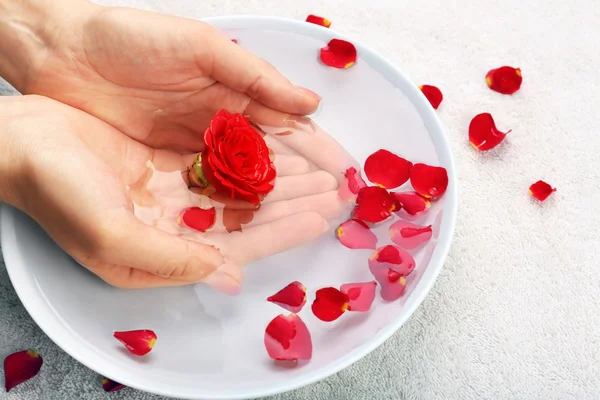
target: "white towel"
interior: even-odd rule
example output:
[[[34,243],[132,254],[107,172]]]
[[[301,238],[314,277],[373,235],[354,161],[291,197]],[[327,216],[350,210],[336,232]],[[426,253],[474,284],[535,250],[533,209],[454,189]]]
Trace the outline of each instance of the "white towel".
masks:
[[[333,28],[358,39],[390,59],[417,84],[438,85],[446,96],[438,112],[451,142],[459,173],[460,208],[455,237],[447,263],[433,290],[410,320],[384,345],[348,369],[321,382],[274,399],[346,400],[399,399],[599,399],[600,393],[600,286],[598,275],[599,214],[600,152],[600,6],[596,0],[483,0],[475,1],[329,0],[113,0],[102,4],[126,5],[190,17],[242,14],[278,15],[303,20],[310,12],[331,19]],[[36,327],[19,302],[2,267],[0,277],[0,357],[32,345],[45,356],[44,372],[0,399],[54,400],[75,399],[160,399],[131,389],[107,395],[102,391],[97,376],[62,352]],[[467,130],[470,119],[479,112],[491,112],[501,130],[513,129],[503,144],[487,154],[476,153],[467,142]],[[504,96],[487,89],[484,78],[487,70],[504,64],[522,68],[524,81],[521,90],[513,96]],[[528,185],[542,178],[559,189],[541,206],[528,196]]]

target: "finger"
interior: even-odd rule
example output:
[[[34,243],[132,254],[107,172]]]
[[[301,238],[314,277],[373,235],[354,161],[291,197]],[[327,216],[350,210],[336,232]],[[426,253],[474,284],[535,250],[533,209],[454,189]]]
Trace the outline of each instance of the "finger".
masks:
[[[295,86],[275,69],[271,64],[249,52],[233,42],[215,29],[207,25],[205,39],[200,46],[196,45],[197,51],[196,57],[198,64],[203,66],[207,73],[214,79],[237,91],[246,93],[250,97],[272,108],[286,112],[303,115],[313,113],[317,108],[321,97],[312,92]]]
[[[274,162],[273,163],[279,177],[283,177],[308,174],[310,170],[310,166],[306,159],[302,157],[298,156],[282,154],[275,154]]]
[[[164,287],[188,285],[189,282],[165,278],[154,275],[145,271],[130,268],[124,266],[105,263],[97,263],[92,266],[86,264],[86,268],[98,276],[107,283],[113,286],[123,289],[138,289],[147,288]]]
[[[339,216],[342,212],[347,211],[348,204],[340,199],[336,190],[323,193],[294,199],[285,201],[281,201],[263,205],[258,211],[246,210],[217,210],[215,224],[210,231],[212,233],[218,233],[240,231],[245,232],[247,228],[272,223],[275,221],[289,217],[291,215],[304,212],[314,212],[319,214],[323,219],[331,219]]]
[[[190,283],[203,281],[208,282],[218,290],[233,294],[239,291],[242,277],[241,271],[228,265],[222,254],[215,247],[201,243],[190,241],[147,225],[131,214],[124,214],[118,218],[106,219],[106,224],[99,229],[97,258],[101,261],[106,263],[128,267],[135,270],[144,271],[163,278]]]
[[[325,232],[329,230],[328,222],[316,212],[301,212],[279,220],[247,229],[240,233],[233,233],[213,234],[213,240],[233,262],[244,265],[303,244],[315,239]]]
[[[281,201],[294,199],[338,189],[338,183],[334,177],[326,171],[320,170],[320,171],[299,175],[281,177],[276,180],[273,191],[266,196],[262,205]]]

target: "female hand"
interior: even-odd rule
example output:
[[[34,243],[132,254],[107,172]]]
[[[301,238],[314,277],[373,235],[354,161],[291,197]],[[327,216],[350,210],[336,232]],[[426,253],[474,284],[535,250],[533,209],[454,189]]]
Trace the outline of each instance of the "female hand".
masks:
[[[224,292],[234,294],[239,291],[242,278],[241,266],[314,239],[328,230],[327,219],[342,213],[344,206],[337,197],[337,182],[329,173],[313,168],[301,157],[283,153],[285,146],[280,143],[275,145],[275,163],[280,175],[276,179],[276,190],[269,194],[259,210],[254,210],[253,221],[240,222],[241,231],[227,233],[223,221],[224,205],[215,200],[193,194],[182,177],[195,154],[183,155],[169,151],[153,149],[135,141],[103,122],[83,112],[46,98],[36,96],[0,97],[0,126],[8,127],[2,134],[4,155],[0,159],[0,177],[2,181],[2,200],[14,205],[33,217],[64,250],[76,260],[110,284],[125,288],[134,288],[188,284],[203,281]],[[177,225],[176,213],[184,207],[208,203],[220,209],[218,215],[220,219],[211,232],[199,233]],[[276,143],[274,138],[269,138],[269,143]]]
[[[247,114],[269,110],[303,115],[316,111],[320,97],[309,91],[296,87],[265,61],[249,53],[206,23],[139,10],[117,7],[101,7],[85,0],[77,0],[24,2],[20,0],[6,0],[0,3],[0,74],[24,94],[36,94],[46,96],[87,112],[108,123],[130,137],[154,148],[174,149],[182,153],[201,151],[203,133],[213,115],[220,109]]]

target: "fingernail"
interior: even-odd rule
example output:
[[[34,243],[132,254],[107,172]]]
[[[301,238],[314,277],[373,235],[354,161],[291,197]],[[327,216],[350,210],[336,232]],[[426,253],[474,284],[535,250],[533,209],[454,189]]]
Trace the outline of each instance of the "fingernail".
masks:
[[[238,295],[241,291],[241,284],[236,280],[221,269],[216,270],[202,281],[212,287],[218,291],[229,295],[234,296]]]
[[[297,86],[299,87],[297,87],[300,92],[307,94],[316,99],[319,101],[323,98],[322,97],[318,95],[318,94],[311,90],[303,87]]]

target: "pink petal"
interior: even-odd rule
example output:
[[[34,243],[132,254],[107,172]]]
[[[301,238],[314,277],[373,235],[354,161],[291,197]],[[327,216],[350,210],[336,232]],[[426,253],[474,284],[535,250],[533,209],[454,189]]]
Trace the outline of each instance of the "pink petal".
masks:
[[[369,257],[369,267],[373,275],[376,275],[375,270],[387,272],[388,269],[395,271],[404,276],[408,276],[415,268],[415,260],[406,250],[394,245],[388,245],[379,248]]]
[[[307,327],[297,314],[291,314],[287,316],[282,314],[274,318],[265,329],[264,342],[267,352],[272,359],[279,360],[309,360],[312,356],[312,341],[310,333]]]
[[[350,219],[339,226],[336,232],[336,236],[342,245],[351,249],[376,249],[377,239],[376,235],[371,230],[366,223],[358,219]]]
[[[416,225],[406,221],[398,220],[390,226],[389,231],[391,240],[396,244],[403,247],[405,249],[413,249],[430,240],[432,236],[432,229],[431,225],[427,226]]]
[[[349,167],[344,174],[345,178],[342,183],[338,192],[338,196],[344,201],[355,203],[357,195],[360,189],[367,186],[362,177],[359,171],[353,167]]]
[[[369,310],[374,300],[376,292],[377,282],[372,280],[371,282],[355,283],[344,284],[340,287],[340,291],[348,296],[349,300],[348,305],[348,310],[354,312],[364,312]]]
[[[399,217],[405,220],[412,221],[419,220],[427,214],[431,206],[431,201],[414,192],[391,192],[400,206],[393,212]]]
[[[377,280],[381,285],[381,289],[380,294],[383,300],[390,301],[396,300],[402,296],[405,292],[407,284],[407,281],[405,277],[395,271],[389,269],[386,271],[381,271],[375,276]]]

